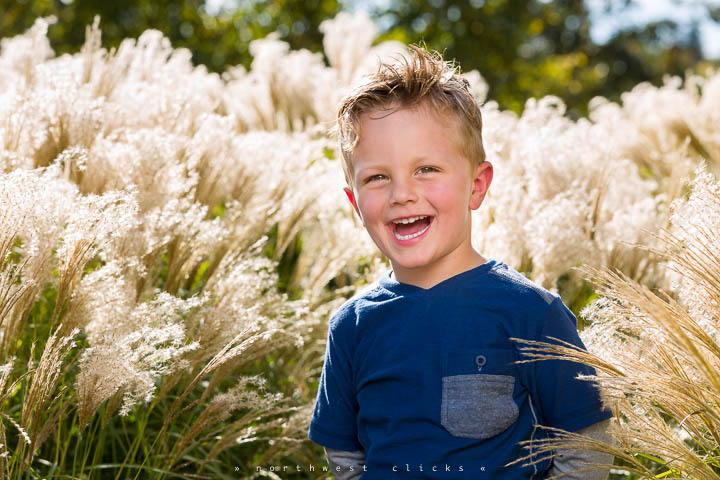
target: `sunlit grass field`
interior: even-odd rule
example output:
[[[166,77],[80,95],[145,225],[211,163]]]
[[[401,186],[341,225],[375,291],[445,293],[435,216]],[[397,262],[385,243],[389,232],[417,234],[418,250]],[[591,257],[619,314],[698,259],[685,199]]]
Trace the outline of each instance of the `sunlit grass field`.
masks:
[[[346,299],[378,277],[388,267],[347,204],[336,139],[330,133],[338,100],[381,59],[401,54],[406,46],[391,42],[372,45],[374,27],[366,17],[343,14],[325,23],[325,56],[294,50],[272,36],[252,43],[252,69],[238,67],[221,76],[192,65],[188,51],[174,48],[159,32],[149,31],[111,51],[104,50],[98,25],[88,27],[85,47],[74,55],[55,56],[46,38],[47,24],[40,20],[25,35],[2,40],[0,47],[0,461],[0,478],[213,478],[324,478],[325,453],[306,438],[324,355],[328,318]],[[617,456],[611,478],[718,478],[720,447],[720,343],[720,188],[717,177],[720,154],[720,75],[667,80],[665,86],[638,85],[617,104],[596,97],[587,119],[570,120],[559,98],[530,99],[521,115],[499,109],[478,71],[465,74],[483,107],[484,143],[496,177],[485,201],[473,218],[473,244],[483,255],[504,261],[544,287],[558,292],[577,315],[589,354],[577,358],[596,367],[606,403],[616,412],[616,446],[585,445]],[[535,349],[537,355],[579,354]]]

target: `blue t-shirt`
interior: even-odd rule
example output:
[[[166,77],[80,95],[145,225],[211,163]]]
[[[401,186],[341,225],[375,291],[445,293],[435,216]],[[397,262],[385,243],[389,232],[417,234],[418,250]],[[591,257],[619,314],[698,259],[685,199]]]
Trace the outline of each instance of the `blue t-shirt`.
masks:
[[[365,470],[362,479],[415,478],[484,478],[501,479],[542,478],[550,463],[546,460],[534,466],[503,467],[506,463],[531,453],[517,442],[549,435],[540,425],[576,431],[612,416],[602,405],[596,385],[576,378],[577,374],[595,374],[592,368],[568,361],[552,360],[515,364],[522,357],[513,338],[548,341],[551,336],[585,348],[577,333],[576,319],[558,296],[533,283],[502,262],[493,260],[443,281],[428,289],[396,282],[387,271],[370,290],[349,300],[330,318],[325,360],[308,437],[317,444],[337,450],[365,450]]]

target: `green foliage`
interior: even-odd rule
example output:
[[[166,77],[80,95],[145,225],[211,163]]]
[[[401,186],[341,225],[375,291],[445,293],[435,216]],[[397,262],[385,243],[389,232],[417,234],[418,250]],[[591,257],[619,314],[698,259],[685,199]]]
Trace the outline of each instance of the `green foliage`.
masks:
[[[3,14],[0,18],[0,38],[22,33],[30,28],[37,17],[55,16],[58,22],[49,28],[48,36],[57,54],[77,52],[84,43],[86,25],[92,24],[95,14],[101,17],[100,27],[103,35],[103,45],[107,48],[117,47],[124,38],[139,36],[147,28],[157,29],[170,39],[174,47],[188,48],[192,52],[194,63],[206,65],[209,70],[221,72],[229,65],[242,64],[249,68],[250,60],[249,42],[277,31],[281,39],[288,42],[292,48],[306,48],[316,52],[321,50],[322,36],[318,28],[320,22],[335,15],[339,10],[338,0],[248,0],[237,2],[236,8],[221,11],[216,15],[208,13],[205,0],[130,0],[119,2],[110,2],[99,0],[3,0],[2,5]]]
[[[372,16],[384,29],[379,41],[425,42],[427,46],[457,60],[465,70],[478,69],[490,84],[489,98],[498,101],[501,107],[520,112],[527,98],[554,95],[561,97],[568,104],[570,116],[577,117],[586,114],[588,101],[599,95],[617,101],[621,93],[644,81],[659,85],[664,75],[682,75],[688,70],[705,70],[712,62],[702,62],[697,25],[687,34],[672,20],[657,21],[642,28],[632,28],[620,32],[605,45],[598,45],[590,37],[590,16],[583,0],[563,0],[550,2],[539,0],[409,0],[389,2],[387,8],[373,10]],[[275,32],[294,49],[305,48],[315,52],[322,51],[321,22],[334,16],[342,8],[339,0],[241,0],[228,3],[220,12],[208,12],[206,0],[131,0],[120,2],[106,2],[99,0],[5,0],[0,18],[0,37],[25,32],[37,17],[54,15],[59,21],[48,30],[51,44],[58,54],[78,51],[84,41],[86,25],[92,24],[95,15],[100,15],[104,46],[115,47],[125,38],[138,36],[149,27],[159,30],[177,47],[189,48],[195,64],[205,64],[210,71],[222,72],[229,65],[250,65],[249,42]],[[718,8],[707,5],[709,16],[718,22]],[[351,6],[361,2],[345,2]],[[615,14],[623,15],[621,7]]]
[[[550,2],[538,0],[410,0],[392,2],[388,10],[373,12],[387,27],[381,38],[412,42],[424,41],[428,47],[444,52],[446,58],[455,58],[466,71],[477,68],[489,83],[489,99],[497,100],[502,107],[521,112],[526,98],[553,95],[561,97],[567,103],[571,115],[575,117],[586,114],[588,101],[598,95],[617,100],[621,92],[627,91],[644,80],[661,85],[663,74],[682,75],[688,69],[696,67],[701,55],[696,29],[683,43],[667,44],[668,38],[678,39],[682,37],[677,24],[669,20],[650,24],[647,28],[622,31],[605,45],[597,45],[590,37],[590,18],[584,0],[563,0]]]

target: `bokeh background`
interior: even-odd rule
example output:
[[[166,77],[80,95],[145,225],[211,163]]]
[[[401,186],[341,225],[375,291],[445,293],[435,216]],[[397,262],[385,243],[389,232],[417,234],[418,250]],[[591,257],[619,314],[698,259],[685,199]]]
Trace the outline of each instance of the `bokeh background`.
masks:
[[[135,37],[148,28],[160,30],[176,47],[189,48],[194,64],[203,64],[211,71],[222,72],[230,65],[251,66],[250,42],[274,32],[294,49],[304,48],[314,52],[322,52],[320,23],[342,11],[366,11],[381,30],[376,43],[391,39],[406,43],[424,41],[429,47],[457,60],[466,71],[477,69],[487,80],[490,88],[488,98],[498,101],[501,107],[520,113],[526,98],[557,94],[568,105],[570,114],[576,117],[587,113],[588,100],[598,95],[617,101],[621,93],[644,81],[660,85],[664,75],[684,75],[687,71],[704,72],[716,64],[720,54],[720,3],[715,0],[698,1],[566,0],[406,0],[207,0],[125,0],[119,3],[96,0],[3,0],[0,33],[3,37],[25,32],[37,17],[52,16],[58,20],[47,32],[52,46],[57,54],[77,52],[85,40],[85,26],[91,24],[95,15],[100,15],[104,46],[117,47],[123,38]]]

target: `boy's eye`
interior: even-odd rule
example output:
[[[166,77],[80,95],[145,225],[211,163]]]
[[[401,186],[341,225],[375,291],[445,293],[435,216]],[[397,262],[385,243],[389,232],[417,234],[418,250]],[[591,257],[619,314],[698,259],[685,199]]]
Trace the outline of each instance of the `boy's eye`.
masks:
[[[438,170],[434,167],[430,166],[423,166],[425,167],[421,167],[418,171],[419,173],[430,172],[434,172]]]
[[[364,183],[368,183],[375,180],[379,180],[385,178],[385,176],[381,174],[376,174],[378,175],[373,175],[366,178]]]

